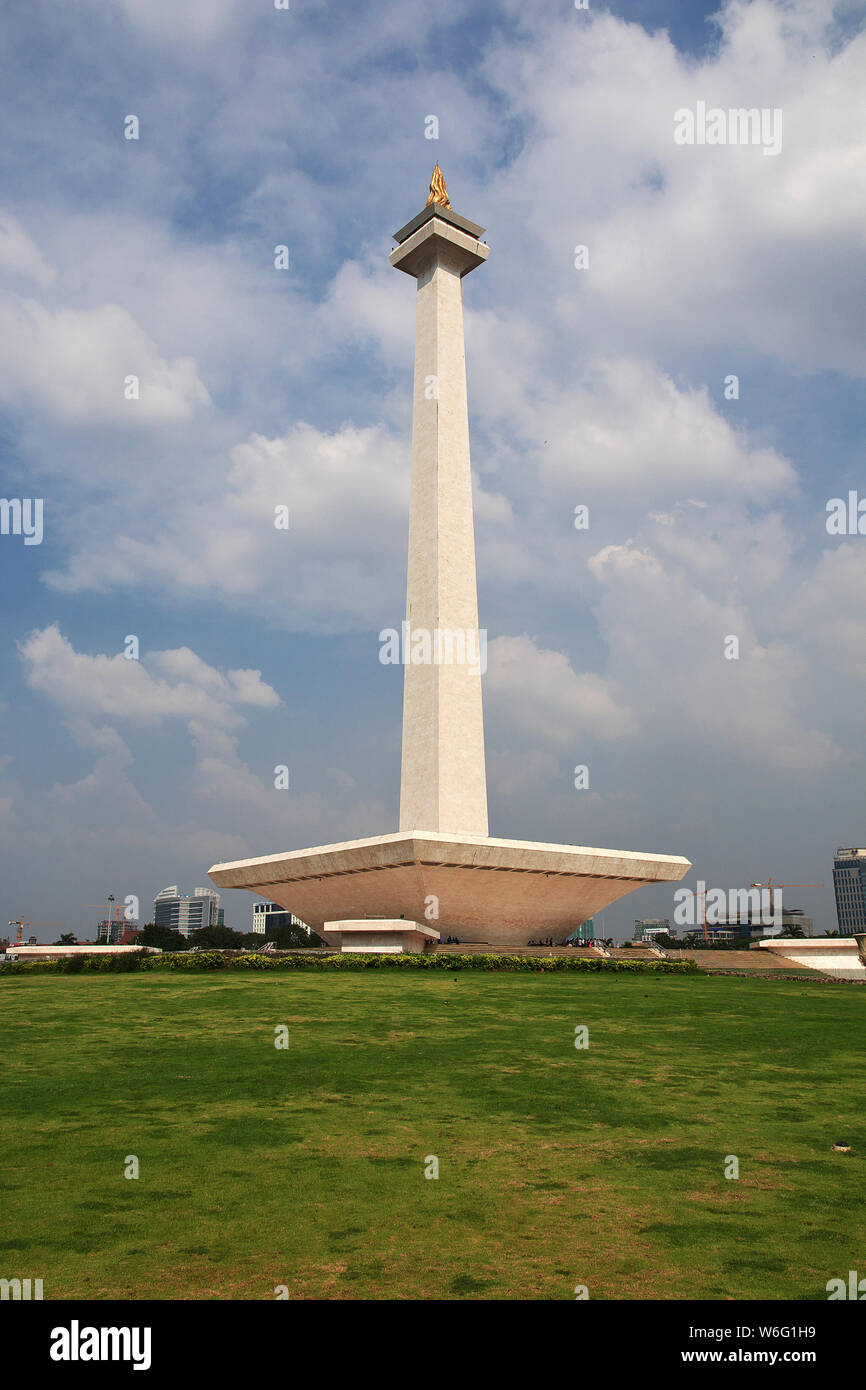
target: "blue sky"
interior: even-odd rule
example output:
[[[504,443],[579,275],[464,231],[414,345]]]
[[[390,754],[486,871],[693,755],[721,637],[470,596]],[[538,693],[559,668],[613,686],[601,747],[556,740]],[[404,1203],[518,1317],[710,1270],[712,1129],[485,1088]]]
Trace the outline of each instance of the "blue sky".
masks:
[[[492,835],[688,855],[699,878],[727,889],[767,878],[828,886],[786,895],[834,927],[831,862],[835,845],[863,843],[866,536],[828,536],[826,501],[865,486],[864,441],[866,178],[863,6],[812,0],[598,6],[400,2],[338,6],[294,0],[287,13],[234,0],[113,0],[62,7],[38,1],[4,9],[0,91],[0,450],[3,496],[44,498],[43,544],[0,536],[3,746],[0,755],[1,911],[86,932],[105,893],[138,895],[147,918],[154,892],[175,881],[191,892],[213,861],[390,831],[397,826],[400,671],[378,664],[378,631],[400,623],[404,600],[413,319],[412,284],[387,266],[392,233],[420,209],[437,158],[456,210],[486,226],[491,258],[466,284],[466,317],[481,616],[491,641],[485,700]],[[782,109],[783,148],[676,146],[672,113],[695,104]],[[670,888],[634,893],[606,915],[607,930],[624,934],[635,916],[671,914]],[[252,898],[227,894],[227,922],[248,927]],[[291,531],[273,530],[276,504],[291,507]],[[590,791],[573,790],[575,764],[590,766]],[[140,663],[121,657],[127,633],[140,638]],[[590,530],[573,529],[576,504],[590,505]],[[289,792],[272,787],[278,763],[291,767]],[[724,660],[723,639],[740,636],[740,660]],[[123,398],[127,374],[140,376],[140,400]],[[126,115],[139,116],[140,139],[122,138]],[[590,246],[590,268],[575,270],[575,245]],[[724,399],[727,374],[740,377],[739,400]],[[290,247],[290,269],[273,268],[278,244]]]

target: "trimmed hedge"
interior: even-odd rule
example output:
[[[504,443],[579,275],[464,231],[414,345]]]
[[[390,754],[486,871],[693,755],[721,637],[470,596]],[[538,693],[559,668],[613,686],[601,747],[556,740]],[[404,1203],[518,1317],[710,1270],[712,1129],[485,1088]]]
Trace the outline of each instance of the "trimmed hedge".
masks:
[[[84,954],[53,960],[27,960],[0,963],[0,975],[16,975],[33,973],[72,974],[99,972],[114,973],[137,973],[145,964],[147,953],[143,951],[134,951],[114,956],[105,954],[93,955]]]
[[[701,973],[693,960],[613,960],[602,957],[553,957],[521,956],[492,953],[457,955],[433,953],[417,954],[345,954],[325,956],[297,955],[276,957],[266,954],[249,954],[230,956],[218,951],[152,954],[144,952],[131,952],[116,956],[79,956],[53,961],[16,962],[0,964],[0,974],[109,972],[116,973],[169,970],[203,971],[214,970],[246,971],[292,970],[334,971],[384,969],[458,971],[477,970],[510,972],[668,974]]]

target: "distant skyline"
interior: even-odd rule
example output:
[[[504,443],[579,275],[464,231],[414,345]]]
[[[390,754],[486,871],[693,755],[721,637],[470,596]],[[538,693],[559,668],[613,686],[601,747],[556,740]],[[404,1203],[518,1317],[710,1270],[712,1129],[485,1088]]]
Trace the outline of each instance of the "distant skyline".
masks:
[[[0,912],[93,936],[98,915],[85,905],[137,895],[145,922],[165,885],[208,885],[211,863],[394,831],[398,820],[402,669],[379,662],[379,633],[404,619],[414,292],[387,263],[393,232],[421,209],[438,159],[456,212],[485,226],[491,258],[464,293],[481,624],[489,634],[484,694],[491,836],[686,855],[695,865],[683,884],[824,883],[823,889],[784,888],[784,901],[834,931],[833,853],[866,842],[866,534],[827,523],[866,496],[866,182],[865,7],[814,0],[570,6],[361,0],[339,16],[320,0],[277,11],[232,0],[85,0],[70,9],[39,0],[3,11],[0,52],[0,497],[42,503],[42,543],[1,533]],[[677,112],[709,109],[779,111],[779,146],[677,143]],[[629,894],[595,920],[599,934],[626,937],[637,917],[673,917],[675,884]],[[223,891],[226,924],[249,931],[254,895]]]

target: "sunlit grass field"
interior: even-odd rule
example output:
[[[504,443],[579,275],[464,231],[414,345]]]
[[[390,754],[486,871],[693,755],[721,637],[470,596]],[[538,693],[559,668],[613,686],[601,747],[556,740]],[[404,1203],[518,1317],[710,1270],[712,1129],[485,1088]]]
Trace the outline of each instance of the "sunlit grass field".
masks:
[[[851,985],[704,977],[403,972],[309,973],[22,976],[0,979],[2,1138],[0,1142],[0,1276],[43,1278],[45,1298],[272,1299],[281,1285],[292,1299],[571,1299],[582,1285],[591,1299],[826,1298],[826,1281],[866,1267],[866,1015],[866,992]],[[579,1025],[589,1027],[588,1049],[573,1046]],[[123,1176],[129,1155],[139,1159],[139,1179]],[[738,1158],[739,1179],[724,1177],[728,1155]],[[280,1024],[289,1028],[288,1049],[273,1045]],[[854,1146],[850,1155],[831,1152],[837,1138]]]

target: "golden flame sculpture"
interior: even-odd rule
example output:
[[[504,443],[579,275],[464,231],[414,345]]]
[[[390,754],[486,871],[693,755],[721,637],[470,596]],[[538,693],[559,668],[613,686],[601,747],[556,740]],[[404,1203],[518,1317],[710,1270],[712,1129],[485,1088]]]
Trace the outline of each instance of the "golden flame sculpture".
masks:
[[[444,176],[437,162],[433,172],[429,188],[429,194],[425,207],[435,203],[449,209],[453,208],[447,193]]]

